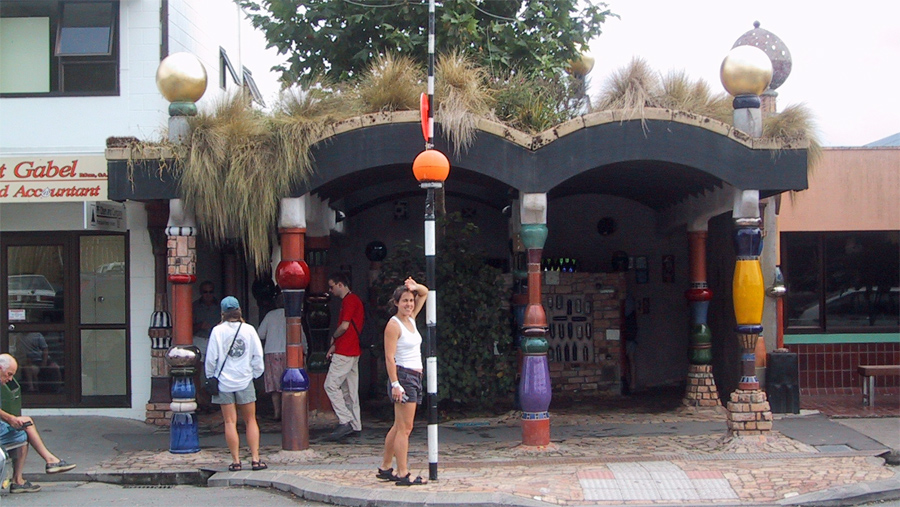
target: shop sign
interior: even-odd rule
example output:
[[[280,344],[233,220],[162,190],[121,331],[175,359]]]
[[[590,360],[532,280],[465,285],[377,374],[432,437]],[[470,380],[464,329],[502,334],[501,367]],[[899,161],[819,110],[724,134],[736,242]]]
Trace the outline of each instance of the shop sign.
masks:
[[[48,156],[0,157],[0,203],[23,203],[81,201],[102,201],[107,199],[107,164],[104,155],[56,155]]]

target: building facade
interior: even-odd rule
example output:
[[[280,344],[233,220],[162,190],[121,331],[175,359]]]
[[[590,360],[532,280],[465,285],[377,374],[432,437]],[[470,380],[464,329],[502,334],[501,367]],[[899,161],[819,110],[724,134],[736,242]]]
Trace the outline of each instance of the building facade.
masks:
[[[788,287],[783,318],[785,347],[799,355],[799,386],[804,393],[838,394],[860,390],[859,365],[900,365],[900,215],[900,147],[896,146],[825,148],[821,161],[810,175],[810,189],[783,199],[779,219],[780,241],[780,260]],[[877,387],[897,389],[900,385],[895,377],[876,378]]]
[[[105,151],[108,137],[163,138],[167,104],[156,88],[155,77],[160,60],[172,52],[188,51],[202,59],[209,75],[209,87],[200,105],[245,88],[256,91],[248,66],[261,64],[241,60],[253,39],[252,28],[233,1],[227,0],[25,1],[10,0],[0,3],[0,249],[3,301],[0,348],[19,358],[25,406],[37,414],[89,413],[144,419],[146,403],[150,397],[151,355],[147,331],[155,294],[153,252],[144,204],[108,202]]]

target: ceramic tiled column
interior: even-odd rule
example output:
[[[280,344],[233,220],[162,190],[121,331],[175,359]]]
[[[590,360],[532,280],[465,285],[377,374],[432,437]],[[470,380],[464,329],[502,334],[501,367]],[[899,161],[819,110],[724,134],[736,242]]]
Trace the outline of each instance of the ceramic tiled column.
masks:
[[[733,435],[754,434],[772,429],[772,415],[765,392],[761,391],[756,374],[755,351],[760,334],[765,294],[764,282],[759,258],[762,250],[762,236],[758,189],[735,189],[733,207],[735,266],[733,281],[733,301],[737,335],[742,349],[742,375],[736,391],[732,393],[728,405],[728,429]],[[722,63],[721,76],[723,85],[734,97],[734,127],[757,139],[762,135],[761,95],[771,81],[773,70],[769,57],[760,49],[750,46],[738,46],[733,49]]]
[[[306,290],[310,282],[310,270],[304,259],[304,238],[306,231],[305,203],[302,198],[286,198],[281,200],[281,211],[279,232],[281,237],[281,260],[276,269],[275,276],[284,296],[286,325],[286,368],[281,380],[282,390],[282,446],[284,450],[304,450],[309,448],[308,395],[310,381],[304,368],[301,323],[303,306]]]
[[[522,431],[523,445],[532,446],[545,446],[550,444],[550,419],[548,411],[551,399],[551,383],[548,362],[547,320],[545,311],[542,305],[541,288],[542,281],[541,262],[542,253],[548,232],[546,221],[546,194],[527,194],[522,198],[521,209],[522,224],[520,234],[527,253],[528,303],[524,313],[521,348],[523,356],[521,376],[519,386],[519,396],[522,413]]]
[[[200,367],[202,353],[193,343],[193,327],[192,286],[196,281],[196,229],[192,215],[184,209],[181,200],[175,199],[170,201],[169,223],[166,232],[168,237],[167,276],[171,286],[173,301],[173,344],[166,354],[172,377],[171,391],[172,397],[171,409],[173,413],[170,428],[170,453],[191,453],[200,451],[196,413],[196,388],[193,379],[196,368]]]
[[[706,254],[707,256],[706,242],[708,234],[707,230],[688,231],[691,288],[684,293],[690,304],[692,317],[692,326],[690,340],[690,362],[687,381],[687,386],[683,402],[686,406],[717,406],[721,404],[712,371],[712,335],[707,322],[707,315],[712,293],[709,289],[707,281]]]

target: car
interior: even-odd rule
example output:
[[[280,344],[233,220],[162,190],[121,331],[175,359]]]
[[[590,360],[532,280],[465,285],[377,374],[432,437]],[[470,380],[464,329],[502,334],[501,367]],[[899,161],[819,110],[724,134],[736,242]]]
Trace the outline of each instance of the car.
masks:
[[[893,287],[886,291],[874,287],[868,290],[864,288],[849,288],[826,297],[826,317],[828,326],[851,327],[897,326],[900,321],[900,287]],[[802,311],[797,319],[801,322],[818,323],[820,318],[820,303],[814,303]]]
[[[12,275],[8,276],[8,304],[10,309],[53,309],[55,302],[57,293],[53,286],[45,276],[37,274],[24,274],[22,275]]]

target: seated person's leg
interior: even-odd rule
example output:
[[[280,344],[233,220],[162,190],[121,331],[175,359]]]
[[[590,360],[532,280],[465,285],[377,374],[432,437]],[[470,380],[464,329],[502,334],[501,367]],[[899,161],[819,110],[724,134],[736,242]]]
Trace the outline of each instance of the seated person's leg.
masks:
[[[0,445],[6,446],[19,443],[26,442],[27,438],[25,431],[14,428],[4,421],[0,421]],[[27,454],[28,446],[25,445],[13,450],[9,453],[14,457],[13,464],[13,482],[19,485],[24,484],[23,474],[25,461]]]

